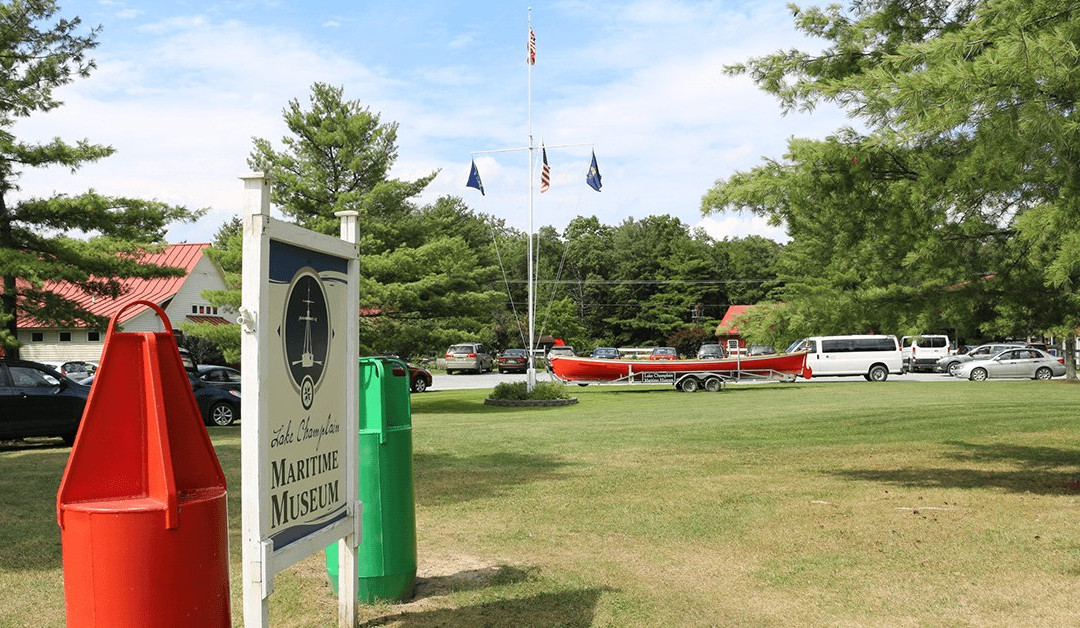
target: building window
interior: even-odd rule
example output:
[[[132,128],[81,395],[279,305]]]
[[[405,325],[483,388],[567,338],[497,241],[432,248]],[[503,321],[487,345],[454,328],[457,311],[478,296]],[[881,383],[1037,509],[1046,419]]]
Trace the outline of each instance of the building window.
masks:
[[[71,342],[71,332],[59,332],[59,342]]]
[[[87,338],[88,342],[100,342],[100,331],[87,331]]]
[[[43,342],[44,338],[43,332],[31,332],[31,342]]]
[[[197,314],[198,312],[198,306],[196,305],[192,305],[191,308],[191,313],[193,314]]]

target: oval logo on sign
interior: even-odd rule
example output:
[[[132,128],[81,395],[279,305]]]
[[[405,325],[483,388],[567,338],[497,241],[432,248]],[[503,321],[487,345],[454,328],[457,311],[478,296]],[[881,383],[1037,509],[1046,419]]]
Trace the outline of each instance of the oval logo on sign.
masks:
[[[320,278],[312,268],[302,268],[293,278],[286,301],[282,336],[287,369],[294,386],[300,393],[302,405],[306,409],[310,408],[324,371],[329,346],[330,326],[327,301]]]

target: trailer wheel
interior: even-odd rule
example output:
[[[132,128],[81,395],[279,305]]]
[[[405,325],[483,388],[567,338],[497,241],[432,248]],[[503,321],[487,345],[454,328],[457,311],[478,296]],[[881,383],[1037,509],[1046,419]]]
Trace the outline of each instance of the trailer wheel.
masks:
[[[704,387],[707,392],[720,392],[722,389],[722,380],[718,377],[713,376],[706,379],[704,383]]]
[[[695,392],[699,389],[700,382],[697,378],[690,376],[683,379],[679,382],[679,388],[681,391],[690,393]]]

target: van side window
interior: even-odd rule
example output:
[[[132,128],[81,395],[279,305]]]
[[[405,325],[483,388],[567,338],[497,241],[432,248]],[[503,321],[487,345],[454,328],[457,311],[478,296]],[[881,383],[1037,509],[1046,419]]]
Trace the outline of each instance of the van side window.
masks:
[[[852,344],[851,340],[845,339],[822,340],[822,353],[835,353],[848,352],[852,351]]]
[[[885,337],[879,338],[853,339],[854,350],[864,352],[889,351],[895,351],[896,349],[894,342],[891,338]]]

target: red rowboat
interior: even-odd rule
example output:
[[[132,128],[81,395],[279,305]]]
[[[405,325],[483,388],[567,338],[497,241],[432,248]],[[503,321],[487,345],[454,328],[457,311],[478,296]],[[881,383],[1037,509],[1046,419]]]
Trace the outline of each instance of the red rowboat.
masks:
[[[729,357],[720,359],[705,359],[658,361],[596,359],[584,357],[555,357],[550,360],[551,370],[561,380],[576,382],[598,382],[636,379],[642,373],[714,373],[733,377],[738,374],[764,376],[781,375],[811,377],[811,370],[806,364],[806,352],[770,355]]]

